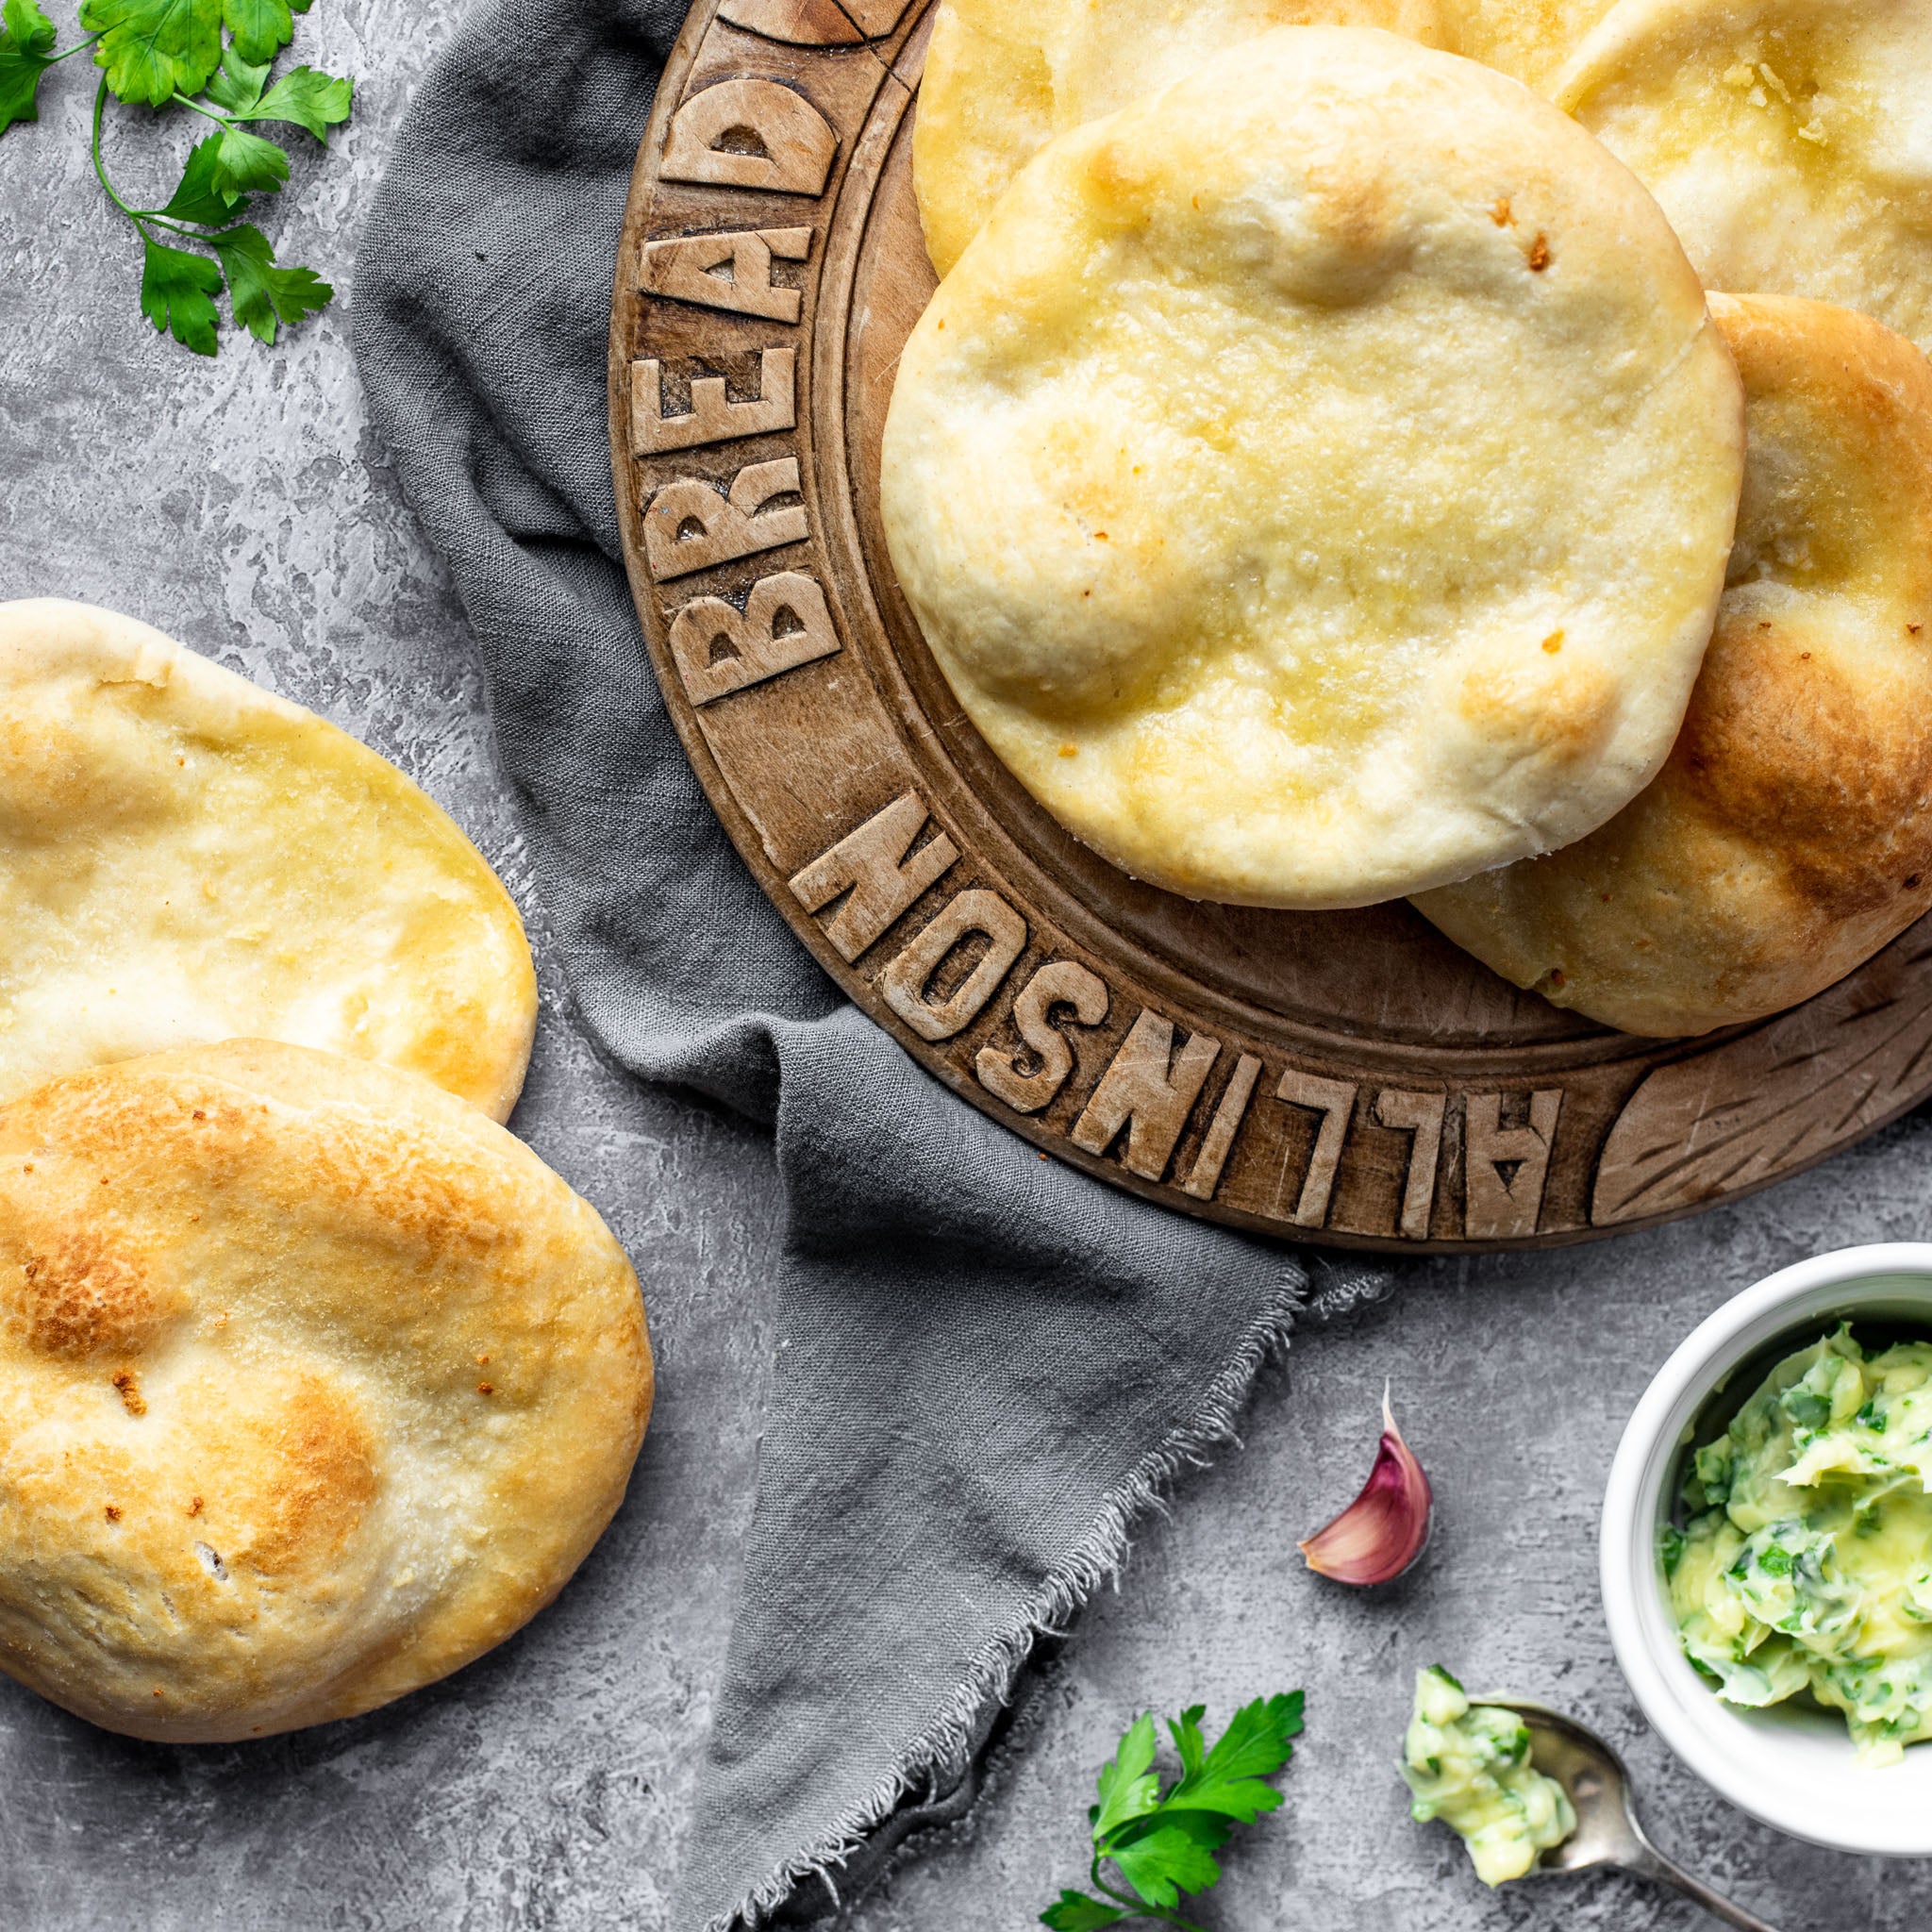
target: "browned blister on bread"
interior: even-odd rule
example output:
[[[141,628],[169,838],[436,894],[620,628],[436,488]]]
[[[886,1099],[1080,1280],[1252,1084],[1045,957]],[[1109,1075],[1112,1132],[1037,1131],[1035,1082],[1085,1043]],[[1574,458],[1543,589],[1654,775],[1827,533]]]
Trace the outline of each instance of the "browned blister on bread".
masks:
[[[1932,364],[1910,343],[1853,311],[1794,297],[1711,297],[1745,385],[1749,445],[1740,523],[1716,627],[1680,736],[1660,775],[1631,806],[1590,837],[1555,853],[1418,897],[1416,904],[1446,933],[1515,983],[1622,1029],[1650,1035],[1692,1034],[1781,1011],[1840,979],[1932,907]]]
[[[549,1601],[586,1555],[621,1500],[652,1404],[652,1363],[635,1274],[599,1217],[524,1145],[475,1108],[415,1075],[284,1044],[231,1041],[71,1075],[0,1108],[0,1667],[64,1707],[111,1729],[175,1742],[249,1738],[359,1712],[449,1673],[508,1635]]]

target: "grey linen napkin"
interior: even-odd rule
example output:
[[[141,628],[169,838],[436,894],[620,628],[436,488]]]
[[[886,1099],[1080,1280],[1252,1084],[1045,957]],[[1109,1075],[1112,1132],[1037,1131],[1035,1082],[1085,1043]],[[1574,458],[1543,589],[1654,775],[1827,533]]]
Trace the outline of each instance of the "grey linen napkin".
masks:
[[[1286,1335],[1307,1281],[1289,1254],[1158,1209],[1051,1161],[948,1093],[837,992],[772,909],[730,847],[677,745],[645,657],[620,562],[605,416],[606,330],[621,209],[659,73],[684,12],[673,0],[488,0],[471,14],[417,94],[370,221],[355,285],[356,344],[373,411],[411,502],[447,559],[485,660],[502,756],[523,803],[547,905],[585,1020],[639,1076],[692,1087],[774,1128],[787,1212],[776,1369],[735,1621],[671,1926],[681,1932],[824,1912],[914,1824],[954,1814],[971,1799],[973,1759],[1038,1634],[1061,1623],[1123,1557],[1130,1520],[1174,1471],[1226,1436],[1264,1357]]]

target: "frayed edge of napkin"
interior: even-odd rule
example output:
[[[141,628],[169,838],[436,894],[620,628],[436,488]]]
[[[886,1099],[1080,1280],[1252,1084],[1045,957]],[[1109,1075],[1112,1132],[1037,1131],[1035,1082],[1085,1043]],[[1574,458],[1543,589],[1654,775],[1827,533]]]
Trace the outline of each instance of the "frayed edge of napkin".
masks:
[[[817,1842],[799,1853],[750,1891],[735,1909],[709,1922],[703,1932],[727,1932],[761,1924],[810,1879],[823,1884],[836,1911],[841,1905],[833,1875],[925,1785],[929,1791],[966,1774],[989,1711],[1005,1704],[1037,1641],[1064,1635],[1064,1625],[1105,1583],[1118,1579],[1140,1518],[1164,1506],[1166,1494],[1183,1473],[1209,1465],[1217,1450],[1241,1443],[1238,1425],[1263,1366],[1286,1354],[1296,1319],[1307,1304],[1310,1279],[1305,1267],[1295,1263],[1284,1272],[1276,1291],[1208,1389],[1196,1413],[1149,1454],[1109,1495],[1088,1534],[1042,1587],[1011,1628],[997,1635],[975,1660],[958,1690],[887,1776],[834,1824]],[[1374,1273],[1364,1269],[1360,1285],[1367,1286]]]

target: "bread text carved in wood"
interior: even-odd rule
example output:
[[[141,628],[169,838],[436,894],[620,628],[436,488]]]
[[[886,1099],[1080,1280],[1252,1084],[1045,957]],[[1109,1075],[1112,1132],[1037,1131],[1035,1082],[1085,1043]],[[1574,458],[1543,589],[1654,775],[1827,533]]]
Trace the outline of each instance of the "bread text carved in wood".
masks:
[[[724,80],[690,97],[673,118],[660,175],[667,179],[816,197],[823,192],[837,152],[838,139],[834,129],[803,95],[773,79],[744,76]]]
[[[676,611],[670,626],[670,647],[692,703],[698,707],[838,652],[841,646],[821,588],[811,576],[789,571],[762,578],[753,586],[742,615],[723,598],[699,598]]]
[[[886,1004],[921,1037],[933,1042],[952,1038],[980,1014],[1026,944],[1027,922],[997,894],[982,889],[970,889],[955,896],[888,967],[879,984]],[[932,979],[952,951],[975,933],[989,941],[986,950],[953,993],[936,1002],[928,998]]]
[[[1529,1124],[1507,1128],[1500,1124],[1504,1095],[1494,1092],[1467,1094],[1465,1102],[1465,1233],[1472,1241],[1526,1237],[1535,1234],[1548,1174],[1551,1152],[1563,1095],[1560,1090],[1536,1090],[1529,1097]]]
[[[794,384],[795,352],[790,348],[767,347],[760,352],[760,394],[741,402],[729,401],[723,376],[695,376],[691,383],[691,411],[668,418],[663,414],[662,366],[657,358],[636,360],[631,367],[632,454],[654,455],[794,427],[796,423]]]
[[[1073,1049],[1051,1017],[1055,1007],[1070,1008],[1074,1020],[1085,1027],[1097,1025],[1106,1018],[1111,997],[1105,983],[1089,969],[1074,961],[1059,960],[1041,966],[1016,997],[1011,1012],[1024,1049],[1041,1062],[1032,1072],[1022,1073],[1017,1058],[991,1045],[980,1047],[974,1065],[980,1084],[1023,1115],[1040,1112],[1055,1098],[1074,1068]]]
[[[1125,1127],[1128,1141],[1122,1163],[1131,1173],[1150,1180],[1160,1180],[1201,1090],[1222,1047],[1219,1041],[1196,1032],[1175,1056],[1173,1051],[1174,1023],[1143,1008],[1072,1129],[1073,1143],[1096,1156],[1103,1155]]]
[[[799,227],[730,231],[651,242],[643,251],[641,284],[644,291],[724,310],[792,324],[799,322],[803,298],[800,289],[776,286],[771,277],[774,258],[803,262],[809,256],[812,229]]]
[[[1383,1089],[1376,1097],[1374,1115],[1380,1124],[1394,1129],[1409,1131],[1412,1136],[1397,1230],[1407,1240],[1427,1239],[1434,1200],[1446,1106],[1445,1094]]]
[[[805,540],[809,532],[803,502],[768,508],[774,499],[801,492],[799,464],[793,457],[746,466],[735,475],[727,495],[696,478],[678,478],[657,491],[644,512],[642,526],[647,559],[653,575],[660,582],[747,556]]]
[[[958,858],[958,849],[942,830],[913,853],[910,847],[930,815],[919,794],[908,791],[859,825],[790,879],[789,889],[808,912],[820,913],[842,893],[850,894],[824,928],[825,938],[847,962],[858,958],[916,899]]]
[[[1289,1104],[1320,1112],[1321,1120],[1298,1199],[1291,1218],[1297,1226],[1320,1227],[1326,1219],[1331,1194],[1357,1090],[1354,1084],[1327,1079],[1291,1068],[1282,1076],[1276,1088],[1277,1096]]]
[[[1191,1172],[1184,1185],[1184,1191],[1197,1200],[1212,1199],[1241,1124],[1245,1115],[1263,1062],[1252,1055],[1242,1054],[1218,1104]]]

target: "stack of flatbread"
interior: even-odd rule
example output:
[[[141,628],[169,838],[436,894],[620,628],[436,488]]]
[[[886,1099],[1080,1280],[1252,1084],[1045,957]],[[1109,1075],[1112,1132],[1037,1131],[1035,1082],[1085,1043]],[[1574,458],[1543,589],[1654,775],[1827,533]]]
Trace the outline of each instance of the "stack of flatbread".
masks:
[[[177,1741],[247,1738],[364,1710],[454,1670],[518,1628],[563,1585],[621,1502],[651,1406],[651,1359],[635,1274],[597,1215],[503,1126],[524,1081],[537,1008],[533,964],[514,906],[483,859],[444,813],[388,763],[336,728],[129,620],[65,602],[0,604],[0,1667],[72,1710],[121,1732]]]
[[[883,512],[894,566],[936,658],[992,749],[1063,825],[1128,873],[1191,897],[1313,910],[1409,896],[1442,931],[1521,987],[1634,1033],[1690,1034],[1782,1010],[1845,974],[1932,906],[1932,6],[1914,0],[943,0],[931,40],[913,141],[916,191],[940,288],[902,356],[884,442]]]

